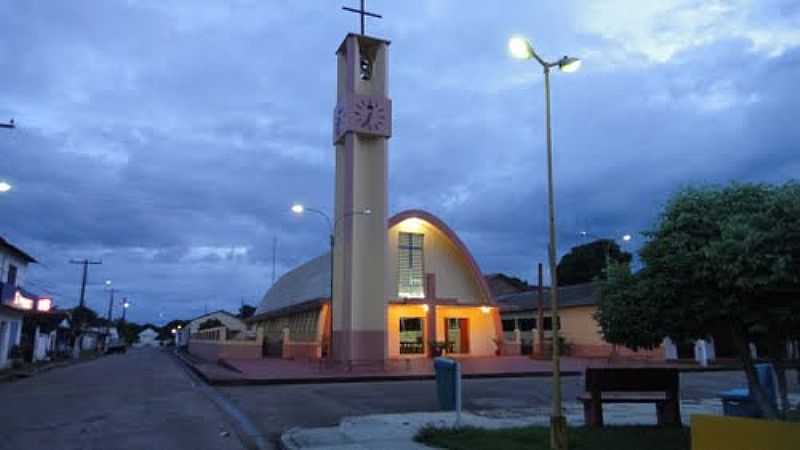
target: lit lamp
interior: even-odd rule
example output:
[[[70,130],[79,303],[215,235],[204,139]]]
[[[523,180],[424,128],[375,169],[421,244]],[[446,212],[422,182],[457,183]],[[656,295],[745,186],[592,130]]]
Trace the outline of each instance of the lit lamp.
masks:
[[[534,59],[542,66],[544,75],[547,158],[548,192],[548,211],[549,241],[548,256],[551,281],[551,314],[553,323],[558,323],[558,291],[556,255],[555,211],[554,196],[552,135],[551,128],[550,86],[549,76],[551,68],[556,67],[561,71],[569,73],[577,71],[582,63],[577,58],[565,56],[554,62],[547,62],[538,55],[528,40],[521,36],[514,36],[509,41],[508,47],[511,54],[514,58],[525,60]],[[566,419],[563,415],[562,408],[562,395],[560,379],[559,337],[558,327],[554,325],[552,335],[553,343],[552,347],[553,381],[552,407],[550,432],[551,440],[551,448],[560,450],[567,448],[567,432]]]
[[[5,193],[11,190],[12,189],[12,185],[5,181],[0,181],[0,193]]]

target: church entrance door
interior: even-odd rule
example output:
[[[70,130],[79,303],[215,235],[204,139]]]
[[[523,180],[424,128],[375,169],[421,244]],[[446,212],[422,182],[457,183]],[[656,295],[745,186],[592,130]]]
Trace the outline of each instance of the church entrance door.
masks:
[[[451,353],[464,354],[469,354],[469,323],[467,318],[445,318],[445,328],[447,347],[447,351]]]

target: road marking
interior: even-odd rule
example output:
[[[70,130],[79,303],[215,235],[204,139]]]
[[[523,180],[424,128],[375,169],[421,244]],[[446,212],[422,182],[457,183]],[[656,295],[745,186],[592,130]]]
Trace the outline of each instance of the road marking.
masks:
[[[244,446],[251,450],[268,450],[274,448],[264,438],[255,425],[244,412],[239,409],[236,405],[214,388],[204,382],[174,353],[172,353],[174,363],[178,365],[187,375],[193,387],[200,391],[220,409],[233,423],[237,435]]]

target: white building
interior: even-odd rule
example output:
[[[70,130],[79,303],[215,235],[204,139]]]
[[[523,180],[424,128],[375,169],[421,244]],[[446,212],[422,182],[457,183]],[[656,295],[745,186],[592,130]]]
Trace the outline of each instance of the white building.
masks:
[[[20,287],[25,277],[28,264],[37,262],[34,258],[22,250],[0,237],[0,369],[11,365],[10,353],[13,347],[20,345],[23,320],[23,316],[26,311],[49,311],[52,306],[52,299],[40,297],[31,294]]]
[[[138,334],[139,339],[137,343],[134,344],[134,347],[158,347],[160,344],[158,337],[159,336],[158,332],[151,328],[146,328]]]
[[[245,333],[248,329],[248,325],[242,320],[236,316],[224,310],[220,310],[204,314],[191,320],[183,329],[188,329],[189,334],[195,334],[199,330],[199,326],[205,322],[211,320],[217,320],[230,331],[237,333]]]

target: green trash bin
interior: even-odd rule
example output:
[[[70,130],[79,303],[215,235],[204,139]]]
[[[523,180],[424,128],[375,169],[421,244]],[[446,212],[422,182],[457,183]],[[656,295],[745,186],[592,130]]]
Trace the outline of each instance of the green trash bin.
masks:
[[[442,357],[437,357],[434,361],[434,366],[438,401],[441,409],[447,411],[456,411],[456,427],[460,426],[461,400],[461,371],[459,363],[453,359]]]

